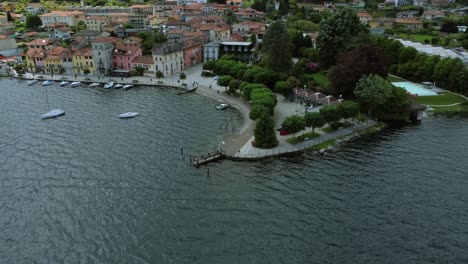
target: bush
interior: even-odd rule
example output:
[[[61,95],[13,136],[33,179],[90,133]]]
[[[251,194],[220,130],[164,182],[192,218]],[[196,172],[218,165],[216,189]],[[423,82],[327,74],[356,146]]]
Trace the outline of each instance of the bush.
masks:
[[[270,114],[270,110],[264,106],[258,104],[253,106],[252,107],[249,114],[250,119],[255,120],[259,118],[264,115],[268,115]]]
[[[233,79],[229,83],[229,87],[227,92],[231,94],[235,94],[239,88],[241,84],[241,81]]]
[[[337,130],[342,127],[342,123],[338,122],[334,122],[330,123],[330,127],[334,130]]]
[[[292,90],[286,81],[279,81],[275,83],[275,92],[285,95],[289,94]]]

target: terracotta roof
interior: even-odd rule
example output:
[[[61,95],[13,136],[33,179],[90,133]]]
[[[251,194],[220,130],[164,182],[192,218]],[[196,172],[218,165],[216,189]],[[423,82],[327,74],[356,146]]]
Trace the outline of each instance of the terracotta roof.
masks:
[[[182,34],[186,31],[184,30],[179,30],[174,29],[170,30],[166,33],[169,34]]]
[[[43,57],[45,56],[45,52],[44,49],[40,48],[30,48],[26,53],[27,56],[33,57],[37,58],[35,57]]]
[[[133,8],[152,8],[152,6],[148,5],[133,5],[129,7]]]
[[[52,43],[52,40],[48,38],[39,38],[37,39],[36,39],[28,43],[25,44],[28,46],[46,46]]]
[[[74,49],[72,52],[73,56],[92,56],[92,49],[90,48],[84,48],[82,49]]]
[[[396,23],[407,24],[423,24],[423,22],[419,20],[415,19],[401,19],[398,18],[394,19],[395,24]]]
[[[84,16],[85,13],[80,11],[52,11],[50,12],[39,16],[42,16],[40,17],[49,16]]]
[[[9,37],[5,35],[1,35],[0,33],[0,39],[9,39]]]
[[[144,40],[138,37],[132,36],[133,37],[129,37],[128,39],[138,43],[142,43],[143,41]]]
[[[40,3],[30,3],[27,5],[33,8],[41,8],[44,6]]]
[[[132,61],[132,63],[145,64],[152,64],[154,63],[153,56],[149,56],[151,55],[147,56],[143,56],[135,57]]]
[[[135,46],[118,46],[113,48],[112,53],[114,55],[131,56],[137,52],[140,48],[141,47]]]
[[[445,15],[444,13],[438,10],[426,10],[428,11],[424,11],[423,15]]]
[[[114,37],[104,37],[100,38],[97,38],[93,40],[90,41],[92,42],[100,42],[115,43],[121,40],[120,38]]]
[[[372,18],[372,15],[368,14],[370,13],[364,12],[361,12],[357,13],[358,18],[359,17],[368,18]]]

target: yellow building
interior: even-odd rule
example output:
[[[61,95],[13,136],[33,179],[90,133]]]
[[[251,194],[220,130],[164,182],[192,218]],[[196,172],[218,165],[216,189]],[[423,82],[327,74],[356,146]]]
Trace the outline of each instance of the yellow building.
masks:
[[[87,48],[83,49],[74,50],[72,59],[73,63],[73,66],[75,70],[75,74],[82,74],[86,75],[84,71],[86,69],[90,70],[88,74],[94,75],[95,73],[95,67],[93,63],[93,58],[92,49],[90,48]]]
[[[110,20],[108,18],[96,16],[91,16],[84,19],[83,20],[85,24],[87,29],[96,31],[101,32],[103,31],[103,27],[109,24],[110,24]]]
[[[149,25],[154,26],[156,26],[162,23],[167,22],[169,18],[168,16],[152,15],[147,17],[149,18],[148,19]]]
[[[59,74],[61,73],[63,68],[62,65],[62,60],[60,56],[57,56],[53,55],[51,56],[47,56],[45,59],[45,69],[44,67],[45,72],[50,73],[55,73]]]

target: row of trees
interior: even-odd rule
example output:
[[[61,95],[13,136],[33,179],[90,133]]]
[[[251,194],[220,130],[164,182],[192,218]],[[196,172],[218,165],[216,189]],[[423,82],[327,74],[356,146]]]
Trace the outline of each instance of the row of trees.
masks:
[[[429,55],[419,52],[414,47],[404,47],[399,41],[383,38],[377,40],[377,44],[383,48],[386,60],[390,65],[390,71],[397,75],[415,82],[433,81],[439,86],[449,90],[467,95],[468,93],[468,70],[460,59],[456,58],[442,58],[439,56]]]
[[[319,128],[323,126],[327,123],[334,128],[341,126],[338,122],[342,119],[346,120],[354,117],[358,115],[359,111],[359,105],[352,101],[346,101],[341,104],[337,105],[331,105],[322,107],[319,112],[307,113],[303,116],[296,115],[290,116],[285,119],[282,124],[282,128],[290,133],[294,134],[303,130],[308,127],[311,127],[314,133],[315,128]]]

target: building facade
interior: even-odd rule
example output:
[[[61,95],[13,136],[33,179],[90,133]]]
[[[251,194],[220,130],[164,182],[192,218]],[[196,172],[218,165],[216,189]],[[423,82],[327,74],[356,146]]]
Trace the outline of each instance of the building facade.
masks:
[[[160,71],[166,76],[170,76],[183,70],[183,64],[184,66],[183,57],[183,43],[175,43],[169,44],[165,43],[163,44],[157,44],[153,46],[152,54],[156,72]]]

